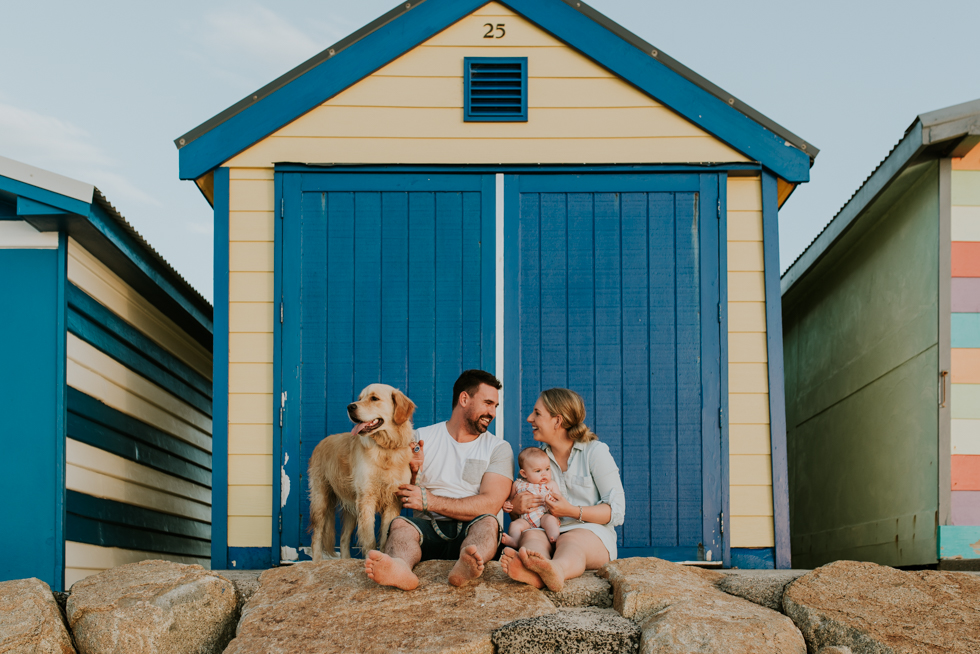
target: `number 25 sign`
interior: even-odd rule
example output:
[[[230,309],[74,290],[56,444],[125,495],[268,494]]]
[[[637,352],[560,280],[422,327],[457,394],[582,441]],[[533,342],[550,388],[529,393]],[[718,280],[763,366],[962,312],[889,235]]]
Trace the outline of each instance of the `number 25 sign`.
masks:
[[[504,24],[495,24],[488,23],[483,26],[488,29],[483,38],[490,39],[496,38],[499,39],[504,37],[506,33]]]

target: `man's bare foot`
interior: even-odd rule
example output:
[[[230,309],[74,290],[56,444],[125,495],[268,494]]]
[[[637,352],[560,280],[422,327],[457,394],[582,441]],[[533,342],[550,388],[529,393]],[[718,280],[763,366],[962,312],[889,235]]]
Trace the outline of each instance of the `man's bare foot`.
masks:
[[[504,549],[500,559],[501,566],[511,579],[519,582],[528,584],[540,589],[544,587],[544,583],[539,576],[526,568],[519,557],[518,552],[510,547]]]
[[[457,586],[462,586],[472,580],[479,578],[482,574],[484,570],[484,561],[478,552],[476,545],[469,545],[461,551],[459,559],[449,574],[448,580],[451,585]]]
[[[501,536],[501,541],[504,546],[517,549],[520,540],[515,538],[504,532]]]
[[[521,548],[518,554],[520,559],[526,568],[532,572],[536,573],[550,590],[557,592],[562,591],[565,580],[563,572],[558,564],[536,552],[526,550],[526,548]]]
[[[419,580],[404,560],[395,558],[376,550],[370,550],[365,561],[365,572],[368,577],[380,585],[397,587],[403,590],[414,590],[419,584]]]

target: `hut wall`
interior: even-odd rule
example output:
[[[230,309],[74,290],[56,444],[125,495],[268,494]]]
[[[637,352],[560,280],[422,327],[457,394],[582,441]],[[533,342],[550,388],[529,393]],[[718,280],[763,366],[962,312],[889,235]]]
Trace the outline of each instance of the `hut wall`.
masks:
[[[954,526],[980,526],[980,146],[962,159],[953,160],[951,179],[952,286],[951,301],[951,416],[952,474],[951,521]]]
[[[210,565],[211,481],[211,354],[74,240],[67,240],[67,390],[65,586],[111,566],[152,558]]]
[[[274,238],[275,220],[273,168],[275,162],[416,164],[630,163],[745,162],[747,158],[496,2],[491,3],[228,161],[229,175],[229,230],[228,547],[269,547],[272,541],[273,427],[272,369],[274,305]],[[729,240],[730,328],[732,427],[732,547],[773,547],[773,528],[760,178],[729,180]],[[529,60],[529,123],[463,123],[463,60],[467,56],[527,56]],[[484,39],[486,23],[505,23],[506,38]]]
[[[908,170],[869,208],[856,226],[783,299],[791,524],[794,567],[812,568],[837,559],[868,560],[890,565],[930,564],[936,562],[936,522],[938,503],[938,275],[939,199],[938,164],[929,162]]]
[[[761,179],[757,177],[729,177],[727,186],[728,254],[729,405],[731,548],[774,547],[773,499],[769,409],[764,256]]]

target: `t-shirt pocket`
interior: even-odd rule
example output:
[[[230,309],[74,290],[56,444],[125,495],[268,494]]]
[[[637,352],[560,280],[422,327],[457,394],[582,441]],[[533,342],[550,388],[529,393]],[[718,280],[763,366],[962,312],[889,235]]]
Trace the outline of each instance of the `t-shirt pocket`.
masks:
[[[462,474],[462,478],[464,482],[472,484],[480,484],[483,476],[487,469],[489,464],[488,460],[476,459],[467,459]]]

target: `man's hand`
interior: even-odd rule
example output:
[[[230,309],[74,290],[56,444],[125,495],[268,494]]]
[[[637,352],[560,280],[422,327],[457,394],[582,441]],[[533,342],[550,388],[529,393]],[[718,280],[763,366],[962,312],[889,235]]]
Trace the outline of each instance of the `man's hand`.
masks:
[[[422,466],[424,461],[424,441],[420,440],[414,445],[413,452],[413,457],[409,463],[411,474],[411,479],[412,485],[416,483],[418,473]]]
[[[516,495],[511,501],[513,508],[512,513],[527,514],[536,507],[542,506],[546,503],[543,497],[525,491]]]
[[[421,489],[417,486],[409,484],[399,486],[399,491],[396,491],[396,495],[400,500],[404,508],[419,510],[423,509]]]

